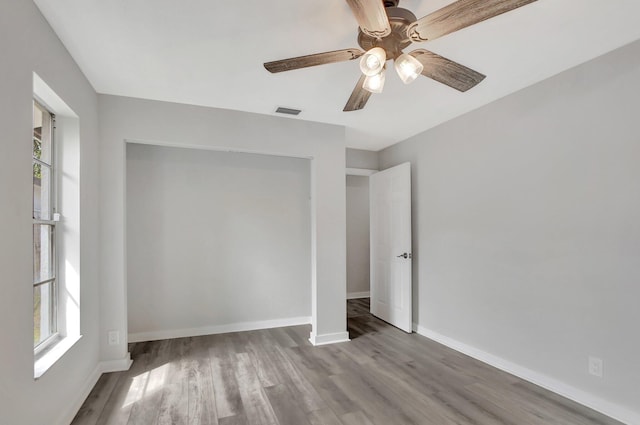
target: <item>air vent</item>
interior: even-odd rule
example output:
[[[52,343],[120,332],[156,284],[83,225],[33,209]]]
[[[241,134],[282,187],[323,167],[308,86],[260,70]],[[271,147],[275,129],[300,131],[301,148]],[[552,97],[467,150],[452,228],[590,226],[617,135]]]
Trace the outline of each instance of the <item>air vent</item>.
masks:
[[[278,113],[297,116],[296,115],[300,114],[301,110],[283,107],[278,107],[275,112]]]

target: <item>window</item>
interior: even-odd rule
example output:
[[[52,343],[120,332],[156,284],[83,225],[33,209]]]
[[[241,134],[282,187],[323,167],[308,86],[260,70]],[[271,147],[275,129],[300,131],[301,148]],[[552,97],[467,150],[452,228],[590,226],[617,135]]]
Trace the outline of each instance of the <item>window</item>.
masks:
[[[33,216],[33,291],[34,347],[36,351],[41,350],[54,340],[57,333],[58,286],[56,276],[57,272],[56,261],[56,219],[55,166],[54,143],[53,133],[55,120],[54,115],[37,102],[33,101]]]
[[[34,379],[39,379],[81,339],[80,315],[81,301],[80,222],[80,133],[79,116],[34,72],[33,77],[33,124],[32,156],[33,204],[32,212],[33,238],[33,276],[32,281],[33,299]]]

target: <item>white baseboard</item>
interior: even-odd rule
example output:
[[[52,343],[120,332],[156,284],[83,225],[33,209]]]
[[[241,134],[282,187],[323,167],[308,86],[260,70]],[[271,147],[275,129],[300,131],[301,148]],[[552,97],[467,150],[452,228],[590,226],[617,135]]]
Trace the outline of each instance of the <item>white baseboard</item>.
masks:
[[[331,344],[350,341],[348,332],[342,332],[327,334],[317,335],[313,332],[311,332],[309,340],[311,344],[315,346]]]
[[[311,323],[311,317],[310,316],[299,317],[250,322],[243,322],[231,324],[209,326],[194,328],[155,331],[134,333],[128,334],[128,342],[136,342],[160,340],[187,337],[244,331],[264,329],[309,324]]]
[[[368,298],[370,297],[370,291],[366,291],[362,292],[355,292],[347,293],[347,299],[351,299]]]
[[[127,353],[126,357],[122,359],[112,360],[108,361],[104,361],[100,363],[102,373],[107,373],[125,371],[129,369],[134,361],[130,357],[130,353]]]
[[[631,424],[640,424],[640,414],[621,406],[569,385],[565,383],[507,360],[486,352],[416,324],[414,324],[414,330],[419,334],[464,354],[537,385],[624,423]]]
[[[128,353],[126,358],[118,360],[101,362],[97,364],[95,368],[87,378],[81,388],[76,398],[67,404],[68,408],[56,423],[60,425],[67,425],[71,423],[77,413],[80,409],[94,387],[103,373],[114,372],[128,370],[132,363]]]
[[[76,397],[67,404],[68,407],[58,421],[54,423],[60,425],[69,425],[72,421],[86,399],[102,374],[101,365],[99,362],[94,369],[84,382]]]

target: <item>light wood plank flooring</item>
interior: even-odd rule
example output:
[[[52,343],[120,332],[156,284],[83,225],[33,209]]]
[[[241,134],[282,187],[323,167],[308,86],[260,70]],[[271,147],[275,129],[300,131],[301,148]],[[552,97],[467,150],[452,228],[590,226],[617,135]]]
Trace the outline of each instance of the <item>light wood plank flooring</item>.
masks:
[[[517,425],[586,425],[619,423],[582,406],[456,352],[416,334],[409,335],[371,316],[367,298],[347,302],[351,342],[312,348],[308,341],[310,326],[302,326],[132,344],[133,367],[128,371],[103,375],[74,419],[73,425],[124,424],[311,425],[468,425],[512,424]]]

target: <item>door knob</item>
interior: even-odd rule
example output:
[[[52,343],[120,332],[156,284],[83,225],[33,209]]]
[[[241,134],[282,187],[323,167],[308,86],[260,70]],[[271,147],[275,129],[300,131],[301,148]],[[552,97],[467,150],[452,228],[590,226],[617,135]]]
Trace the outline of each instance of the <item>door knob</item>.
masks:
[[[402,254],[397,256],[397,258],[403,258],[407,259],[408,258],[412,258],[412,254],[410,253],[406,253],[406,252]]]

